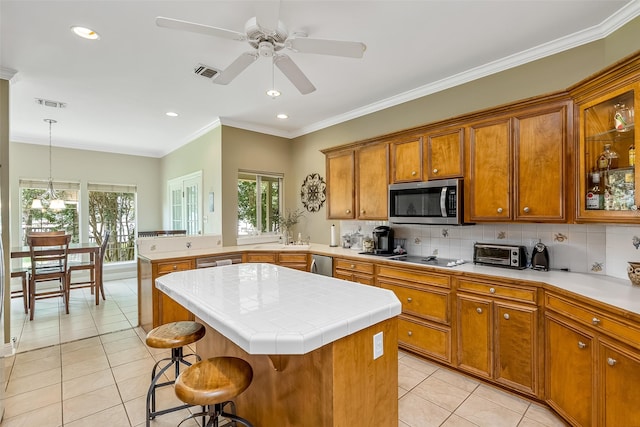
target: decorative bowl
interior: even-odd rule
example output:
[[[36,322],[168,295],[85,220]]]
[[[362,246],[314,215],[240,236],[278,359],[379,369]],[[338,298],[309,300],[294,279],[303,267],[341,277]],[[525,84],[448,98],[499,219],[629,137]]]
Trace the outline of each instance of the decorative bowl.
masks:
[[[627,268],[628,276],[633,285],[640,286],[640,262],[628,262],[629,266]]]

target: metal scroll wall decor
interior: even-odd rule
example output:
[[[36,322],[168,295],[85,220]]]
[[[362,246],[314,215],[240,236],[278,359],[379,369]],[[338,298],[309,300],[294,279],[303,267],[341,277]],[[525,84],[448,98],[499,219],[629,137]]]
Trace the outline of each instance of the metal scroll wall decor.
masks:
[[[312,173],[306,177],[302,185],[300,194],[302,203],[305,209],[310,212],[317,212],[324,204],[326,200],[326,184],[323,178],[317,173]]]

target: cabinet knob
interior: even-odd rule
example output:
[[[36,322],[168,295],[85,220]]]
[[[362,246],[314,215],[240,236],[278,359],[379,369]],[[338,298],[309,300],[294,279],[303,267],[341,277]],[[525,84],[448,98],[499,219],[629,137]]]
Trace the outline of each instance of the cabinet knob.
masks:
[[[594,325],[598,325],[600,323],[600,319],[599,319],[595,317],[593,317],[592,320],[592,324]]]
[[[416,176],[417,172],[416,171],[412,171],[411,174],[412,176]]]
[[[529,213],[530,212],[530,208],[528,207],[524,207],[523,210],[525,213]]]
[[[362,214],[365,214],[366,211],[363,209],[359,212]]]
[[[581,349],[582,349],[586,348],[586,344],[584,342],[580,341],[578,343],[578,348]]]
[[[479,308],[476,308],[477,313],[481,314],[483,312],[482,308],[478,307]]]
[[[490,288],[489,291],[490,293],[495,294],[496,291],[495,288]]]
[[[434,169],[433,170],[433,174],[437,174],[438,173],[438,169],[436,168]]]
[[[607,361],[608,365],[613,366],[618,362],[614,359],[609,357],[608,359],[607,357]]]
[[[173,270],[177,270],[177,265],[173,265]]]
[[[509,314],[507,313],[506,312],[503,316],[505,320],[509,320],[510,318]]]
[[[502,209],[501,207],[497,209],[497,213],[502,213],[503,211],[503,207]]]
[[[408,336],[412,336],[412,331],[408,331],[407,335],[408,333]]]
[[[345,212],[346,214],[350,214],[351,212],[350,208],[349,210],[348,208]]]
[[[350,268],[354,269],[352,268],[355,268],[355,266],[356,265],[352,264],[351,263]]]
[[[407,300],[407,302],[411,303],[412,302],[412,298],[410,297],[408,297]]]

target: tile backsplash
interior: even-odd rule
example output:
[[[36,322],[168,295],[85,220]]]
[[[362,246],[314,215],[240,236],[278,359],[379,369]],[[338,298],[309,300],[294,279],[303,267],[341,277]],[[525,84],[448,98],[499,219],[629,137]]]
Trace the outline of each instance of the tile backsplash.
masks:
[[[474,242],[525,245],[530,255],[536,242],[541,241],[548,247],[552,269],[566,268],[573,272],[607,275],[627,280],[627,261],[640,262],[640,226],[618,225],[552,224],[528,224],[498,223],[459,226],[425,225],[392,225],[395,239],[405,239],[405,250],[412,255],[437,255],[444,258],[464,259],[471,262],[473,255],[473,246]],[[340,235],[358,231],[366,236],[371,236],[374,228],[379,225],[390,225],[386,222],[364,221],[341,221],[340,226]]]

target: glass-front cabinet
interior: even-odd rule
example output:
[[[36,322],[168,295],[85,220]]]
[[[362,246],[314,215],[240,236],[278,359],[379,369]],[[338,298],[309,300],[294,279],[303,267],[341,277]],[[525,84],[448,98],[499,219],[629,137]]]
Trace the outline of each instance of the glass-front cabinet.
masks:
[[[636,111],[640,108],[640,83],[633,83],[616,89],[593,99],[579,106],[580,150],[577,220],[583,222],[633,222],[640,221],[640,195],[637,190],[640,186],[640,175],[636,171],[635,152],[637,143],[640,139],[640,134],[634,120]]]

